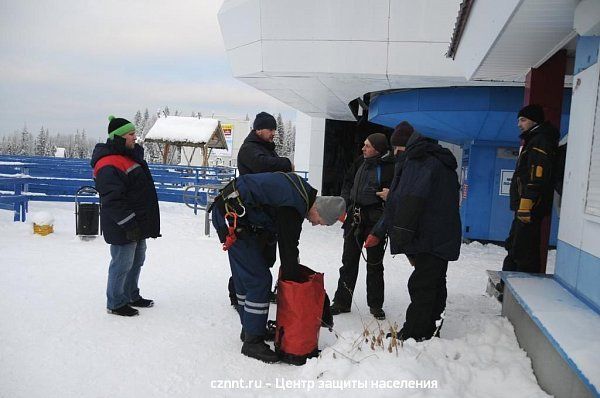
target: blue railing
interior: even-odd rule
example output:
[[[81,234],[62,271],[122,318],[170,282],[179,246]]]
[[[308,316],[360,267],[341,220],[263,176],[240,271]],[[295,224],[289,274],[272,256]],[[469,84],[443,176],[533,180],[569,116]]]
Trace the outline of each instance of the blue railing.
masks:
[[[0,159],[0,209],[13,209],[15,213],[15,221],[25,221],[25,214],[27,210],[27,201],[51,201],[74,202],[76,192],[83,186],[94,185],[89,159],[72,159],[41,157],[7,156],[2,155]],[[159,201],[183,203],[184,199],[183,194],[186,186],[190,185],[211,187],[222,185],[235,177],[236,169],[224,166],[208,167],[149,164],[154,179]],[[194,204],[201,206],[206,205],[208,189],[195,189]],[[93,201],[98,199],[85,197],[87,202]]]

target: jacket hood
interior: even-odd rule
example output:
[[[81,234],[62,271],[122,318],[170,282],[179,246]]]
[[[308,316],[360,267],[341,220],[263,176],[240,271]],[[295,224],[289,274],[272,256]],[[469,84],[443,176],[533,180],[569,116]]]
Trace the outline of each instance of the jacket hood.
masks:
[[[443,164],[447,167],[455,171],[458,165],[456,159],[452,153],[446,148],[441,147],[436,140],[426,137],[415,131],[411,136],[407,144],[405,155],[407,159],[416,159],[428,155],[433,156],[439,160]]]
[[[256,130],[251,130],[251,131],[248,135],[244,141],[244,143],[255,143],[263,146],[272,151],[276,149],[275,143],[271,142],[267,142],[263,140],[256,134]]]

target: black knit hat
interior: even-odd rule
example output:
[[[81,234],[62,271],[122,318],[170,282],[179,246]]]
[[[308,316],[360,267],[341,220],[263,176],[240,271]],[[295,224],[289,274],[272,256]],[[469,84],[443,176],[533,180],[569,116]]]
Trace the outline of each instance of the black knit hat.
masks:
[[[414,129],[412,125],[406,121],[401,121],[395,128],[390,140],[392,146],[400,146],[405,147],[410,137],[414,133]]]
[[[265,112],[260,112],[256,117],[253,123],[253,129],[258,130],[265,129],[274,130],[277,128],[277,124],[275,118],[271,115]]]
[[[109,118],[108,133],[110,139],[114,139],[114,136],[122,136],[130,132],[135,130],[134,124],[123,118],[115,118],[112,114]]]
[[[545,115],[542,107],[536,104],[531,104],[524,107],[520,110],[518,114],[518,118],[520,117],[524,117],[530,120],[539,124],[545,122]]]
[[[371,144],[375,150],[377,150],[380,154],[384,154],[385,153],[389,150],[389,146],[387,138],[384,134],[380,133],[373,133],[367,137],[367,139]]]

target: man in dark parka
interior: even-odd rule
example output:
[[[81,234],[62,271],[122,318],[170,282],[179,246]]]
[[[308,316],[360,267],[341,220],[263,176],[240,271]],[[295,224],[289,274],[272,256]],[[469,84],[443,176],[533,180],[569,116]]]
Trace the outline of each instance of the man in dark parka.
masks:
[[[281,171],[282,172],[289,172],[293,171],[293,164],[288,158],[278,156],[275,150],[274,137],[277,128],[276,119],[268,113],[261,112],[257,114],[253,124],[253,128],[244,141],[238,153],[237,160],[237,164],[239,175]],[[275,262],[276,254],[276,238],[272,237],[265,248],[265,253],[272,263],[271,264]],[[228,283],[228,288],[231,305],[237,307],[237,299],[235,293],[234,280],[231,276]]]
[[[405,322],[399,334],[401,340],[412,338],[419,341],[433,337],[439,331],[446,302],[446,274],[448,262],[458,260],[461,241],[461,225],[459,213],[459,185],[456,171],[457,163],[455,158],[449,150],[440,146],[437,142],[409,129],[405,129],[404,137],[397,137],[395,141],[397,146],[406,148],[398,165],[387,199],[382,230],[377,228],[373,232],[380,237],[384,230],[389,236],[391,254],[405,253],[415,267],[408,282],[408,286],[411,302],[407,310]]]
[[[124,316],[138,315],[138,310],[131,307],[152,307],[154,301],[140,297],[138,282],[141,268],[145,260],[146,238],[156,238],[160,236],[160,222],[158,201],[153,179],[144,157],[143,147],[135,143],[136,138],[134,125],[125,119],[111,116],[108,128],[109,137],[107,141],[96,145],[91,159],[96,187],[100,195],[101,210],[101,225],[105,241],[110,244],[111,260],[109,271],[107,289],[107,308],[109,313]]]
[[[553,169],[559,138],[559,131],[545,120],[543,109],[537,105],[528,105],[520,110],[518,117],[518,126],[521,132],[522,145],[510,186],[510,208],[515,212],[509,235],[505,243],[505,247],[508,253],[503,264],[503,271],[514,271],[535,273],[540,271],[541,265],[541,232],[542,220],[551,214],[554,183]]]
[[[394,173],[394,157],[390,152],[387,137],[380,133],[375,133],[368,136],[362,149],[363,155],[353,165],[346,177],[341,196],[345,199],[348,207],[346,219],[343,226],[344,232],[344,244],[342,258],[342,266],[339,270],[339,276],[338,285],[331,308],[331,313],[335,315],[346,312],[350,312],[354,290],[357,279],[363,243],[383,214],[383,199],[379,197],[377,193],[390,186]],[[386,240],[382,239],[366,249],[366,269],[367,303],[370,308],[370,313],[377,319],[381,320],[385,319],[385,313],[383,309],[384,295],[384,271],[383,260]]]

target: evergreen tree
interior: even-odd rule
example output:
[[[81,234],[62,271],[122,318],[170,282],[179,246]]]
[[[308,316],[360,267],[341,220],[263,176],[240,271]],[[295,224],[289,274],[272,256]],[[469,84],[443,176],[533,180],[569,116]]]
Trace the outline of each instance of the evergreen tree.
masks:
[[[285,131],[284,148],[286,157],[293,161],[295,149],[295,125],[294,127],[289,119],[286,125]]]
[[[55,156],[56,148],[56,147],[53,143],[50,137],[50,134],[48,128],[46,128],[45,133],[46,140],[47,144],[46,145],[46,151],[44,155],[44,156],[53,157]]]
[[[35,140],[34,148],[34,154],[37,156],[47,156],[48,148],[48,138],[46,134],[46,130],[44,130],[43,126],[42,126]]]
[[[20,134],[21,137],[17,152],[16,154],[22,156],[28,156],[33,154],[33,140],[32,136],[29,132],[26,125],[25,125],[21,131]]]
[[[90,150],[89,143],[87,138],[85,129],[83,129],[80,136],[80,144],[78,150],[77,157],[81,159],[85,159],[90,157],[89,154]]]
[[[161,153],[159,145],[156,143],[152,143],[143,141],[143,145],[145,152],[145,159],[147,162],[156,163],[161,162]],[[146,138],[145,137],[149,131],[154,125],[159,116],[162,113],[159,109],[159,112],[151,117],[150,117],[147,108],[144,115],[144,128],[142,134],[142,138]]]
[[[284,151],[285,152],[284,142],[285,138],[285,127],[282,118],[281,114],[279,113],[276,118],[276,131],[274,139],[277,155],[285,157]]]
[[[141,135],[143,131],[143,126],[144,120],[142,116],[142,114],[140,110],[138,110],[135,115],[134,120],[134,125],[137,133]]]

